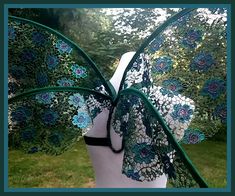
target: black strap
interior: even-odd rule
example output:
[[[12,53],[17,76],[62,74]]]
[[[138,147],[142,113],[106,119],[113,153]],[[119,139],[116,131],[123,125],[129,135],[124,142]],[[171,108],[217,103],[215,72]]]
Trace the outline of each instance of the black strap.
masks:
[[[110,140],[107,138],[100,138],[92,137],[84,136],[85,143],[88,145],[97,146],[111,146]]]

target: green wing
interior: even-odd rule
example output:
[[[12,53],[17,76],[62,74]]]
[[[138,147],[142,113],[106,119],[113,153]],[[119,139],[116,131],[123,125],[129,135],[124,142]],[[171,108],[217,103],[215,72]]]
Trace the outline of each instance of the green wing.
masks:
[[[117,104],[117,108],[113,116],[113,129],[123,137],[124,151],[123,173],[133,179],[140,181],[150,181],[155,179],[161,175],[166,174],[172,185],[176,187],[207,187],[207,185],[194,167],[179,143],[194,144],[199,143],[206,138],[211,137],[220,130],[226,131],[226,67],[227,61],[226,48],[226,30],[227,22],[226,18],[227,10],[222,9],[185,9],[172,17],[160,26],[156,30],[143,44],[136,53],[128,65],[121,83]]]
[[[52,154],[59,154],[67,149],[91,128],[93,118],[102,111],[105,107],[109,108],[111,104],[114,95],[112,90],[93,62],[81,49],[68,39],[59,33],[43,25],[25,19],[14,17],[9,17],[8,26],[8,83],[9,89],[8,93],[9,103],[9,146],[15,148],[22,149],[27,152],[31,153],[41,151]]]
[[[159,27],[146,41],[137,52],[130,63],[125,73],[120,90],[132,87],[144,91],[148,97],[148,89],[154,86],[161,86],[162,96],[173,97],[173,95],[185,96],[193,100],[195,104],[195,108],[194,117],[189,129],[194,130],[200,130],[206,137],[210,137],[222,129],[226,129],[226,78],[227,72],[226,68],[227,62],[227,58],[226,49],[227,51],[226,28],[227,26],[226,9],[221,8],[217,9],[186,9],[171,18]]]

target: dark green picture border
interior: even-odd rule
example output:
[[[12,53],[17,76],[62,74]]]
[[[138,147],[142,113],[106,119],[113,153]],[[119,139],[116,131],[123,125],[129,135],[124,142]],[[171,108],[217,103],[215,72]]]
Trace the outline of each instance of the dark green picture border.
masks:
[[[3,161],[4,153],[4,93],[4,81],[4,72],[4,30],[3,26],[4,22],[4,5],[9,4],[18,4],[20,8],[20,4],[95,4],[102,8],[102,4],[128,4],[129,6],[132,4],[149,4],[149,7],[154,6],[153,4],[172,4],[176,5],[183,4],[207,4],[211,5],[216,4],[230,4],[232,13],[231,18],[232,27],[231,28],[231,40],[229,44],[231,45],[231,75],[231,100],[227,100],[231,102],[231,116],[230,114],[231,122],[231,135],[232,141],[231,146],[232,158],[232,166],[234,161],[234,145],[233,138],[235,139],[234,132],[235,128],[233,119],[234,113],[234,105],[232,100],[235,100],[233,83],[234,77],[234,66],[235,66],[233,54],[235,54],[234,49],[234,37],[235,33],[234,29],[235,11],[235,0],[179,0],[166,0],[162,1],[156,0],[109,0],[62,0],[24,0],[1,0],[0,3],[1,7],[0,14],[0,21],[1,25],[0,32],[0,38],[1,54],[0,58],[1,62],[0,71],[0,87],[1,91],[0,98],[0,131],[0,139],[1,137],[0,146],[1,157],[0,166],[1,170],[0,171],[0,192],[1,195],[11,195],[16,194],[29,195],[36,194],[34,195],[48,194],[52,195],[71,194],[82,195],[93,194],[97,195],[124,194],[126,193],[103,193],[102,191],[96,192],[90,192],[86,193],[82,192],[72,192],[68,193],[60,192],[45,192],[47,193],[38,192],[34,193],[30,192],[20,192],[14,193],[8,192],[4,192],[4,159]],[[197,194],[216,195],[221,194],[230,195],[234,190],[235,185],[234,180],[235,174],[233,168],[232,168],[231,173],[231,192],[204,192],[206,191],[198,192],[189,192],[191,193],[183,192],[156,192],[152,193],[148,192],[145,193],[131,192],[128,191],[127,195],[135,195],[152,194],[150,195],[162,194],[166,195],[173,194],[188,194],[193,195]]]

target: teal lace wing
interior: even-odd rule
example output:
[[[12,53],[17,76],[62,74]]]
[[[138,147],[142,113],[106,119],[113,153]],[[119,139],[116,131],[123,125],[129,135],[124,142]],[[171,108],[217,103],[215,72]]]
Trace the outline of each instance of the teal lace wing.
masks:
[[[171,113],[174,109],[174,106],[169,99],[165,104],[158,104],[163,100],[156,94],[157,88],[153,92],[155,103],[150,102],[142,92],[132,88],[122,91],[121,95],[112,119],[112,125],[115,131],[122,136],[124,144],[124,153],[122,171],[123,174],[132,179],[138,181],[152,181],[163,176],[167,176],[169,185],[175,187],[207,187],[206,183],[191,163],[189,159],[184,152],[178,142],[182,135],[183,130],[188,127],[189,122],[182,122],[177,124],[172,120]],[[184,97],[176,98],[178,102],[184,100],[189,110],[194,111],[194,106],[192,100]],[[191,120],[192,116],[191,114],[189,121]],[[168,123],[164,120],[167,119]]]
[[[34,152],[41,151],[52,154],[59,154],[71,147],[72,144],[89,130],[96,115],[100,113],[103,108],[109,108],[112,102],[113,93],[96,66],[90,58],[76,45],[71,41],[59,33],[49,28],[35,22],[15,17],[9,17],[8,26],[8,87],[9,109],[9,146],[23,150],[27,152]]]
[[[175,187],[207,186],[187,157],[180,144],[180,143],[191,144],[196,144],[214,135],[220,130],[226,131],[226,117],[227,113],[226,106],[226,67],[227,61],[226,48],[226,32],[227,22],[226,18],[227,10],[222,9],[186,9],[182,11],[170,18],[158,28],[143,44],[136,53],[128,65],[121,83],[120,90],[120,104],[125,104],[121,107],[126,109],[125,118],[121,117],[122,110],[117,108],[116,113],[113,118],[113,122],[114,130],[123,137],[125,154],[124,158],[123,171],[127,176],[140,181],[147,180],[152,180],[163,174],[168,174],[169,179]],[[132,92],[136,92],[137,98],[133,97]],[[122,98],[122,93],[127,95]],[[135,125],[139,121],[139,126]]]
[[[161,96],[169,98],[175,95],[184,96],[193,100],[195,105],[194,117],[189,127],[185,132],[182,142],[187,143],[197,143],[205,139],[213,136],[220,130],[226,130],[227,102],[226,100],[227,56],[226,52],[227,48],[226,31],[227,23],[227,11],[223,8],[213,9],[186,9],[171,18],[159,27],[145,42],[136,53],[127,68],[124,76],[120,90],[130,88],[134,88],[144,92],[148,98],[150,90],[154,86],[160,88]],[[183,118],[187,118],[187,113],[178,113]],[[183,110],[183,106],[176,102],[176,107]]]

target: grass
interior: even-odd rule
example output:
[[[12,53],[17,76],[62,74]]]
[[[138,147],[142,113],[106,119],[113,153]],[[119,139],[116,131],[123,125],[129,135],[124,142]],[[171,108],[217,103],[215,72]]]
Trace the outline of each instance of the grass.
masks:
[[[183,146],[193,163],[200,172],[200,173],[204,178],[210,187],[219,188],[225,188],[226,186],[226,143],[224,142],[208,141],[195,145],[185,145]]]
[[[9,152],[9,187],[20,188],[30,188],[34,187],[47,188],[89,188],[94,187],[94,174],[90,160],[83,140],[82,140],[72,149],[59,156],[50,156],[40,153],[27,155],[19,151],[13,150]],[[200,172],[204,177],[211,187],[226,187],[226,143],[223,142],[207,141],[196,145],[185,145],[184,147],[189,156]]]
[[[85,147],[84,141],[80,141],[74,148],[58,156],[54,156],[46,155],[41,153],[33,154],[25,154],[22,152],[14,150],[9,152],[9,187],[20,188],[25,187],[38,187],[47,188],[51,187],[55,188],[92,187],[94,186],[94,174],[90,160]]]

